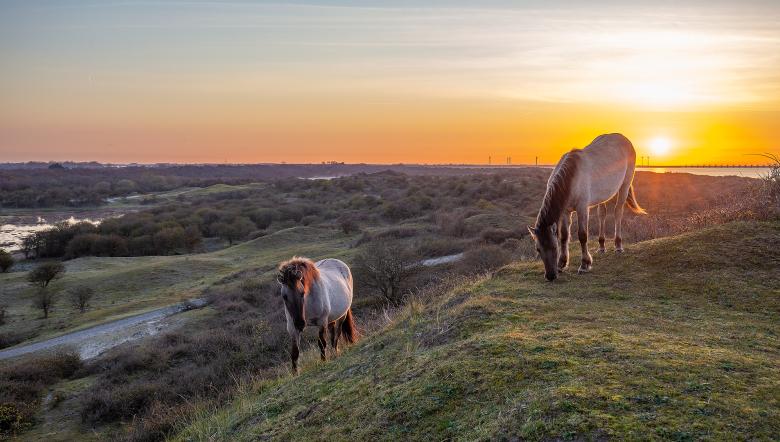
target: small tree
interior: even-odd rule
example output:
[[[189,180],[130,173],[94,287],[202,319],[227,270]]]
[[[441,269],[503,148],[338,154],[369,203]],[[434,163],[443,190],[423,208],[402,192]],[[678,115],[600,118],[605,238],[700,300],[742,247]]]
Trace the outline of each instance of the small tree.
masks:
[[[416,271],[418,264],[409,251],[396,243],[378,241],[370,244],[363,253],[359,254],[357,258],[356,273],[361,283],[379,291],[386,300],[395,305],[399,304],[403,301],[404,291],[404,284],[407,278]]]
[[[47,319],[52,306],[54,302],[54,296],[51,291],[47,290],[43,287],[39,287],[33,300],[33,305],[37,308],[42,310],[44,315],[44,319]]]
[[[51,281],[61,276],[65,272],[65,268],[63,264],[59,262],[49,262],[40,265],[29,272],[27,279],[30,283],[42,289],[45,289]]]
[[[84,313],[89,306],[89,304],[94,294],[94,290],[92,288],[85,286],[78,286],[70,289],[70,301],[73,308],[79,310],[80,313]]]
[[[13,256],[5,250],[0,249],[0,271],[5,272],[13,266],[14,262]]]

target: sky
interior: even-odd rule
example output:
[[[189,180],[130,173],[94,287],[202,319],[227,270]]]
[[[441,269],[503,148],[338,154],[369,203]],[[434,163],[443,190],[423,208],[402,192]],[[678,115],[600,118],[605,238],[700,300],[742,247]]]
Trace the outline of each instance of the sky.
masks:
[[[780,1],[480,1],[334,1],[286,2],[189,0],[167,1],[0,0],[0,162],[38,160],[124,162],[238,163],[343,161],[353,163],[507,163],[555,163],[566,150],[584,146],[601,133],[621,132],[634,142],[639,162],[649,157],[652,164],[750,163],[763,162],[755,153],[780,153]]]

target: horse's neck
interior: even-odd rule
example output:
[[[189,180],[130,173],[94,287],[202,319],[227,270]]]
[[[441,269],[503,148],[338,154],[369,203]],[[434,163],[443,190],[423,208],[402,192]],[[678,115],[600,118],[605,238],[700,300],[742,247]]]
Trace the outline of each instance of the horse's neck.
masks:
[[[546,228],[559,221],[565,210],[569,199],[570,199],[570,191],[567,191],[559,186],[549,186],[544,199],[544,204],[538,215],[536,226],[542,228]]]
[[[543,203],[537,219],[537,227],[547,227],[559,221],[564,212],[569,206],[577,176],[581,171],[581,151],[573,151],[564,155],[559,163],[556,167],[549,181]]]

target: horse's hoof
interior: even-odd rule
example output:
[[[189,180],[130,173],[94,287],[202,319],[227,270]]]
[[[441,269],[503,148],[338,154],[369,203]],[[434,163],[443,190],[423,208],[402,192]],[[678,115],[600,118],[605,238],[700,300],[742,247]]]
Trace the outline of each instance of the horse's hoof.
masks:
[[[618,252],[619,254],[624,252],[624,250],[621,246],[621,248],[618,248],[615,250],[617,254]]]
[[[578,270],[578,274],[582,274],[587,273],[590,271],[591,267],[590,266],[588,267],[580,267]]]
[[[605,248],[599,248],[596,253],[603,254],[607,251],[606,250]]]

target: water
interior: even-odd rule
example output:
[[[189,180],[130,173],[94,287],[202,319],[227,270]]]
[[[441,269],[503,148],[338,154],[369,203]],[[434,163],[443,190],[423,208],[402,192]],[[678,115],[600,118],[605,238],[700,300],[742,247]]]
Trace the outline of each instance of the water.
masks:
[[[78,216],[71,213],[64,212],[47,214],[42,216],[34,215],[6,216],[0,216],[0,248],[9,251],[16,251],[20,250],[23,239],[32,234],[53,227],[56,223],[65,222],[69,224],[74,224],[80,222],[88,222],[94,224],[98,224],[106,216],[96,216],[97,214],[78,214]]]
[[[763,167],[735,167],[731,168],[725,167],[716,167],[712,168],[702,167],[671,167],[667,168],[661,167],[637,167],[636,171],[646,171],[658,173],[686,173],[698,175],[721,176],[736,176],[752,178],[759,178],[768,174],[770,169]]]

